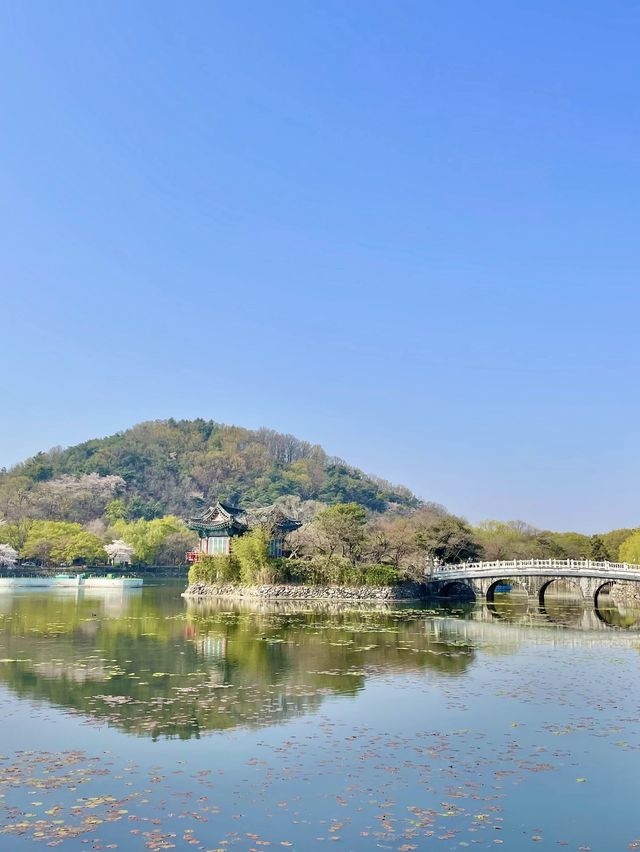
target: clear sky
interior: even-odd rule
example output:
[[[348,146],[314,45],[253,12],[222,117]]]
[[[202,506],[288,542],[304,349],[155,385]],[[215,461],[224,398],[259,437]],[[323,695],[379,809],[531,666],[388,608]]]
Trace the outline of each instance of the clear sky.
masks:
[[[640,339],[640,142],[640,6],[637,2],[424,0],[319,0],[29,3],[7,0],[0,5],[0,347],[0,464],[9,465],[39,450],[111,433],[145,419],[200,417],[291,432],[473,520],[522,518],[542,527],[590,531],[640,524]]]

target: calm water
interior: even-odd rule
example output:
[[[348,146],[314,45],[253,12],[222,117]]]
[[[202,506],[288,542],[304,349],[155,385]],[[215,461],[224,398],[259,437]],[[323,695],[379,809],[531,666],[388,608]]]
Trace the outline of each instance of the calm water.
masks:
[[[58,846],[68,849],[308,850],[334,846],[347,850],[525,849],[530,846],[608,851],[640,848],[640,665],[640,613],[603,606],[598,613],[567,597],[549,598],[546,611],[528,609],[526,600],[507,594],[494,607],[362,609],[185,604],[175,584],[128,592],[30,593],[0,596],[0,850]]]

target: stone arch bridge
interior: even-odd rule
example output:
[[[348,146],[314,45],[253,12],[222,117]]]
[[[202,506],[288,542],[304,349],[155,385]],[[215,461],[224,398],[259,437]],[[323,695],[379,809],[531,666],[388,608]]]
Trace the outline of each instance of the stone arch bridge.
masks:
[[[502,584],[524,588],[529,596],[537,599],[543,606],[545,593],[557,580],[569,580],[579,589],[584,599],[591,600],[596,604],[599,593],[611,588],[614,584],[631,582],[640,584],[640,565],[582,560],[532,559],[522,560],[464,563],[435,566],[426,579],[427,589],[431,594],[439,596],[472,595],[477,599],[484,599],[491,602],[496,591]]]

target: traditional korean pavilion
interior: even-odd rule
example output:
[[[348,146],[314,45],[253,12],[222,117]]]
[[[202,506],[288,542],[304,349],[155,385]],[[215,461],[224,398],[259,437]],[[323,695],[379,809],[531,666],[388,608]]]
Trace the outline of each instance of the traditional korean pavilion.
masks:
[[[188,527],[197,532],[199,538],[197,548],[187,554],[188,561],[197,561],[201,555],[224,555],[232,553],[232,539],[237,536],[242,536],[253,527],[264,523],[264,513],[270,510],[257,510],[251,517],[243,510],[218,501],[201,514],[188,520]],[[285,535],[302,526],[299,522],[287,517],[282,512],[269,513],[267,524],[271,534],[269,553],[271,557],[278,557],[283,555]]]

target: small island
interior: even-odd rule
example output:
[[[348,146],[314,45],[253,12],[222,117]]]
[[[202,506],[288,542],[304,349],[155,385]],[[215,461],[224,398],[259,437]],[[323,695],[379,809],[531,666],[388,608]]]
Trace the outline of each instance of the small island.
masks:
[[[259,599],[381,601],[416,600],[424,597],[424,586],[414,577],[401,573],[397,566],[362,561],[367,516],[364,508],[356,503],[338,504],[323,509],[306,525],[273,506],[251,512],[217,501],[202,513],[190,519],[187,526],[198,534],[197,548],[186,555],[190,563],[189,584],[184,596],[190,598],[227,597]]]

